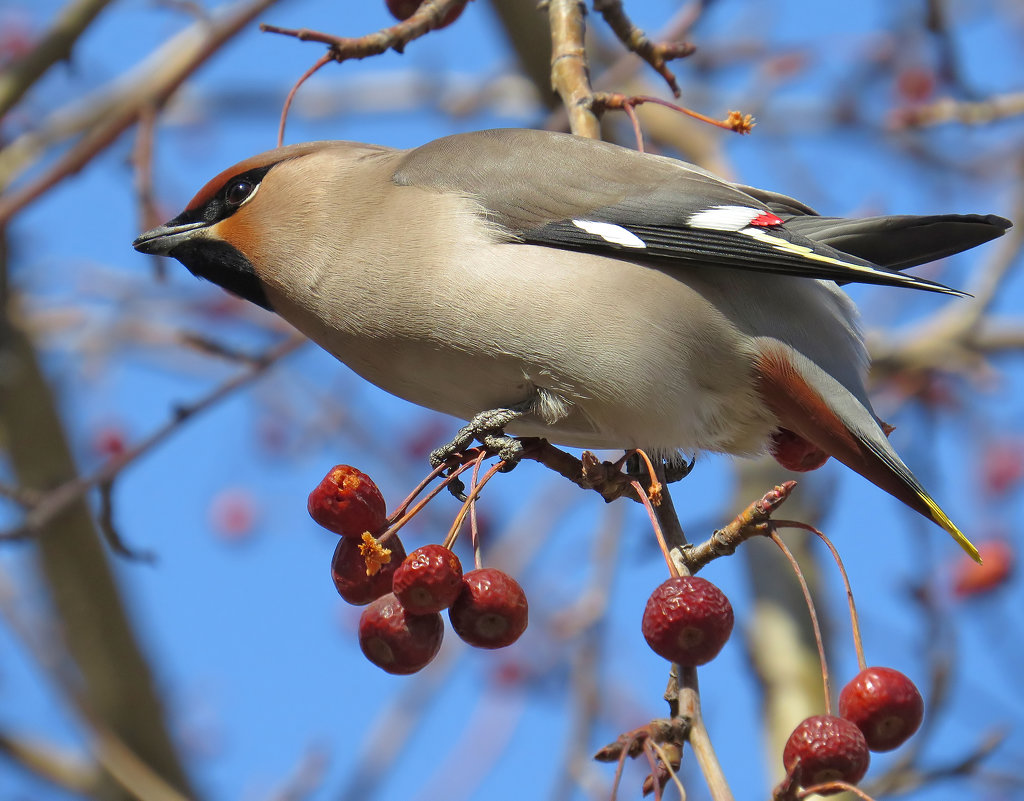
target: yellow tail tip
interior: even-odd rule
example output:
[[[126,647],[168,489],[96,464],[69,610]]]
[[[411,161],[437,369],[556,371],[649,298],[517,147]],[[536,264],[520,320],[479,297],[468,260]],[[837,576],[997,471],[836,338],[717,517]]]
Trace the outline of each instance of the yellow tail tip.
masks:
[[[982,560],[976,547],[958,528],[929,496],[922,494],[919,496],[928,509],[932,520],[950,534],[966,553],[978,564],[982,564]]]

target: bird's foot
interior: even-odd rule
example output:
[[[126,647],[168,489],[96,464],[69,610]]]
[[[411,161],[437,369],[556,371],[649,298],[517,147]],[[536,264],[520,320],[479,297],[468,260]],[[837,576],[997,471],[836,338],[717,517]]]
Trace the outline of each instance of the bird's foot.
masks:
[[[677,461],[670,462],[666,464],[666,475],[665,477],[666,483],[675,483],[688,476],[695,466],[696,458],[694,457],[688,462],[681,458]]]
[[[523,446],[519,439],[505,434],[504,427],[524,414],[531,408],[530,402],[518,406],[491,410],[477,414],[456,435],[450,442],[434,450],[430,455],[430,462],[436,468],[458,454],[463,453],[476,438],[488,449],[497,454],[503,463],[500,471],[507,472],[514,468],[522,458]],[[457,478],[449,482],[448,489],[459,501],[466,502],[465,484]]]
[[[504,429],[507,425],[525,414],[531,408],[532,402],[516,406],[490,410],[477,414],[456,435],[449,443],[434,450],[430,456],[430,462],[435,468],[453,456],[466,450],[475,439],[494,452],[505,462],[504,471],[512,469],[521,459],[523,448],[519,440],[504,433]]]
[[[674,459],[664,459],[665,474],[664,481],[669,484],[678,482],[690,474],[695,464],[695,457],[688,462],[678,456]],[[646,465],[641,459],[638,453],[634,452],[627,457],[625,468],[625,474],[634,477],[646,477],[648,473]]]

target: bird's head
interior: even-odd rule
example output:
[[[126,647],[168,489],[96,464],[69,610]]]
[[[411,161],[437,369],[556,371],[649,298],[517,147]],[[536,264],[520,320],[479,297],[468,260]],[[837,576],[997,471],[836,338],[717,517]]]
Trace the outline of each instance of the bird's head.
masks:
[[[385,149],[345,142],[313,142],[282,147],[249,158],[225,170],[205,184],[177,217],[140,235],[132,245],[140,253],[176,258],[196,276],[212,281],[232,293],[268,309],[273,308],[267,296],[266,283],[278,267],[279,251],[307,239],[311,232],[302,229],[314,224],[316,202],[327,190],[323,186],[331,181],[331,166],[349,163],[366,153]]]

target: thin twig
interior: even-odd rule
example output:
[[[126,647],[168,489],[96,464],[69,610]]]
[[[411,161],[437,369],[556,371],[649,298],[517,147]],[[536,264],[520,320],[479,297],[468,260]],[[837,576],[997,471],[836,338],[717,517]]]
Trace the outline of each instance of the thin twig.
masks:
[[[725,778],[702,717],[696,667],[674,666],[679,676],[678,715],[690,722],[687,738],[693,751],[713,801],[734,801],[733,795]]]
[[[1000,95],[995,95],[980,101],[969,101],[944,98],[928,104],[909,108],[898,109],[891,118],[892,127],[899,128],[926,127],[955,122],[967,125],[983,125],[1024,114],[1024,92],[1014,92]]]
[[[148,230],[162,223],[156,202],[153,181],[153,145],[155,136],[157,116],[157,107],[151,105],[140,108],[137,130],[131,159],[134,172],[136,194],[139,211],[140,230]],[[156,277],[161,281],[165,276],[165,258],[156,258],[152,260]]]
[[[683,560],[691,574],[695,574],[711,561],[722,556],[731,555],[741,543],[755,536],[765,536],[770,533],[771,515],[789,496],[798,484],[791,480],[773,488],[761,498],[752,503],[723,528],[715,531],[709,539],[702,543],[684,549]]]
[[[449,14],[468,0],[425,0],[409,18],[392,26],[361,37],[342,37],[309,29],[288,29],[264,23],[260,25],[260,31],[294,37],[302,41],[311,41],[328,45],[331,59],[340,62],[353,59],[361,59],[381,54],[391,49],[401,53],[408,43],[439,27]]]
[[[691,56],[697,48],[689,42],[675,42],[654,44],[643,31],[634,24],[625,13],[621,0],[593,0],[594,10],[600,13],[619,39],[627,48],[645,61],[663,77],[675,97],[679,97],[681,93],[676,77],[668,67],[666,61]]]
[[[21,525],[0,533],[0,540],[18,540],[34,536],[71,505],[93,488],[112,481],[129,465],[161,443],[180,428],[185,421],[205,411],[263,375],[270,367],[305,343],[306,339],[298,334],[269,349],[261,361],[221,384],[200,400],[177,409],[171,419],[137,444],[107,461],[92,473],[74,478],[45,494],[39,503],[30,510]]]
[[[113,519],[113,503],[112,498],[113,480],[100,482],[98,487],[100,506],[97,518],[97,523],[107,543],[115,553],[130,560],[152,564],[156,562],[156,555],[151,551],[140,551],[130,548],[117,531]]]

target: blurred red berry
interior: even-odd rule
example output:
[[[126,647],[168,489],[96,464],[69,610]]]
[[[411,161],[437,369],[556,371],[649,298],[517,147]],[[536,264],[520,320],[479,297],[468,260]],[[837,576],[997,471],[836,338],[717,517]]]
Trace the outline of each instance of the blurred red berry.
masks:
[[[869,749],[878,752],[890,751],[898,747],[917,731],[923,719],[924,703],[920,693],[912,681],[899,671],[885,667],[867,667],[842,688],[839,699],[839,715],[856,724],[863,734]]]
[[[526,629],[528,622],[528,603],[524,592],[519,584],[504,572],[491,568],[482,568],[468,572],[463,578],[460,593],[449,610],[449,619],[457,635],[470,645],[490,649],[506,647],[516,641]]]
[[[331,469],[322,481],[309,495],[307,507],[312,519],[325,528],[345,537],[360,538],[365,531],[376,535],[386,524],[386,505],[380,491],[370,478],[358,470],[348,465],[337,465]]]
[[[461,563],[453,552],[439,544],[429,544],[413,551],[396,569],[393,581],[393,590],[407,611],[413,614],[426,614],[439,612],[450,607],[461,591],[463,574]]]
[[[498,685],[511,688],[516,687],[520,687],[526,684],[530,677],[530,672],[526,666],[520,662],[516,661],[505,661],[494,668],[489,677]]]
[[[799,761],[801,786],[810,787],[832,781],[841,781],[855,785],[866,773],[871,757],[863,734],[855,724],[842,718],[829,715],[820,715],[807,718],[797,726],[790,736],[784,748],[783,763],[787,772],[792,772]],[[831,794],[839,791],[827,791],[820,794]]]
[[[762,64],[762,68],[770,80],[784,80],[799,75],[808,69],[809,61],[807,53],[798,51],[787,51],[765,59]]]
[[[421,4],[422,0],[386,0],[387,7],[391,14],[398,20],[403,21],[412,16]],[[465,8],[466,3],[463,2],[452,9],[442,20],[436,29],[442,29],[452,24],[461,14]]]
[[[361,616],[359,626],[359,642],[364,655],[374,664],[389,673],[401,675],[414,673],[422,669],[436,656],[442,641],[444,628],[441,616],[436,613],[429,615],[409,615],[393,593],[389,593],[376,600],[365,609]]]
[[[211,527],[223,540],[238,541],[246,539],[253,531],[258,515],[258,505],[253,493],[244,487],[225,488],[213,498],[209,510],[209,518]]]
[[[965,555],[959,555],[953,578],[953,591],[955,596],[962,599],[986,594],[997,589],[1006,583],[1015,570],[1016,555],[1014,546],[1008,540],[993,539],[979,544],[978,548],[983,564],[978,564]]]
[[[111,459],[122,455],[127,449],[125,434],[123,429],[115,424],[106,424],[98,428],[93,435],[92,442],[93,450],[100,456],[106,459]]]
[[[725,595],[712,583],[700,577],[682,576],[668,579],[654,591],[647,602],[642,621],[642,633],[653,651],[670,661],[686,666],[697,666],[707,663],[718,654],[730,636],[734,620],[732,607]]]
[[[797,472],[806,472],[820,468],[829,459],[828,454],[790,430],[781,427],[773,434],[770,443],[770,453],[780,465],[789,470]]]
[[[1004,495],[1018,484],[1024,476],[1024,443],[1016,439],[989,443],[981,458],[981,468],[982,486],[989,495],[996,496]]]
[[[405,549],[398,536],[393,534],[389,536],[384,544],[390,552],[390,561],[384,564],[372,575],[367,574],[366,561],[360,550],[360,541],[353,538],[343,537],[339,540],[332,559],[331,568],[332,579],[339,594],[344,600],[353,605],[365,605],[390,592],[395,571],[406,557]]]
[[[935,74],[933,70],[922,66],[911,66],[902,70],[897,77],[896,88],[899,98],[908,103],[921,103],[930,99],[934,93],[935,87]]]
[[[27,15],[17,10],[11,9],[5,9],[0,15],[0,67],[4,67],[28,54],[33,48],[36,43],[31,21]]]

